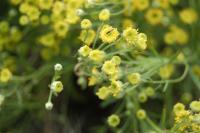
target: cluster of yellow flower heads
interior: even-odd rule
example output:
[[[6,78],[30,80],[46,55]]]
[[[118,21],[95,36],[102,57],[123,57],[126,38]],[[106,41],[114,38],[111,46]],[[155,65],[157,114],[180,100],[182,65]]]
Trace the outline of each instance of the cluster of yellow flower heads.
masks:
[[[196,133],[200,132],[200,125],[199,127],[200,121],[200,101],[192,101],[190,104],[190,109],[186,110],[185,105],[181,103],[176,103],[178,104],[174,105],[173,113],[174,111],[174,121],[175,119],[174,127],[171,129],[177,132],[192,132]]]

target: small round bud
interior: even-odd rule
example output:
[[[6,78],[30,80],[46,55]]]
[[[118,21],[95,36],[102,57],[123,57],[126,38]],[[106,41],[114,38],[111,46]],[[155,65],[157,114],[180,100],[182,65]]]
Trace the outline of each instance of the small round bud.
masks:
[[[190,103],[190,107],[193,112],[200,112],[200,101],[193,101]]]
[[[107,120],[108,124],[112,127],[115,127],[119,125],[120,121],[120,119],[118,115],[114,114],[110,116],[109,116]]]
[[[54,91],[58,93],[60,93],[63,89],[63,85],[61,81],[54,81],[51,85],[51,87],[50,88]]]
[[[63,68],[61,64],[58,63],[54,66],[54,70],[57,71],[61,71]]]
[[[140,92],[138,95],[138,100],[142,103],[146,102],[147,100],[147,96],[144,92]]]
[[[45,108],[48,110],[52,110],[53,106],[54,105],[50,102],[48,102],[45,104]]]
[[[141,120],[145,119],[146,117],[146,111],[142,109],[141,109],[137,111],[136,114],[137,118]]]
[[[99,20],[102,21],[106,21],[110,19],[110,11],[107,9],[103,9],[99,14]]]
[[[92,24],[90,20],[88,19],[83,19],[81,22],[81,28],[84,29],[88,29],[92,27]]]

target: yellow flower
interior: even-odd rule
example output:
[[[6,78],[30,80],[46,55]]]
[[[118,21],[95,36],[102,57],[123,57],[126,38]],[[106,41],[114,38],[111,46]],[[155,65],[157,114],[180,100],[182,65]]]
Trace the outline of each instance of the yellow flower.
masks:
[[[159,6],[160,7],[165,9],[169,8],[169,0],[155,0],[155,2],[157,2]]]
[[[156,8],[154,9],[150,9],[147,11],[145,16],[147,20],[150,24],[155,25],[160,24],[163,19],[164,15],[163,16],[163,11],[160,9]]]
[[[179,13],[180,18],[183,22],[187,24],[191,24],[197,21],[198,17],[198,16],[197,12],[193,9],[192,8],[188,8],[183,10]]]
[[[103,42],[107,43],[111,43],[115,41],[118,37],[119,36],[119,32],[118,32],[117,28],[113,28],[112,26],[106,25],[102,28],[102,29],[100,33],[100,37]]]
[[[14,5],[18,5],[23,1],[21,0],[10,0],[10,3]]]
[[[99,20],[104,21],[106,21],[110,19],[110,11],[107,9],[103,9],[99,14]]]
[[[192,111],[196,112],[200,112],[200,101],[193,101],[190,103],[190,107]]]
[[[139,84],[141,80],[141,75],[138,73],[132,73],[128,75],[127,78],[130,83],[134,85]]]
[[[145,94],[150,97],[154,96],[155,94],[155,90],[151,87],[147,87],[145,90]]]
[[[117,71],[116,66],[112,61],[105,61],[102,67],[102,71],[109,75],[111,75],[115,73]]]
[[[63,85],[61,81],[54,81],[51,85],[51,89],[56,92],[59,93],[63,90]]]
[[[147,47],[147,36],[143,33],[139,33],[138,36],[138,38],[135,45],[138,49],[145,50]]]
[[[98,81],[97,77],[93,76],[92,76],[88,78],[88,86],[94,86],[97,82]]]
[[[120,123],[120,119],[118,115],[114,114],[112,114],[112,115],[108,117],[107,121],[108,123],[111,127],[115,127],[119,125]]]
[[[141,91],[138,95],[138,100],[142,103],[146,102],[148,97],[147,97],[146,93],[142,92]]]
[[[22,13],[27,13],[29,9],[31,6],[31,5],[25,2],[24,1],[21,5],[20,3],[19,11]]]
[[[105,52],[100,50],[92,50],[89,54],[89,59],[90,59],[96,62],[100,62],[103,61],[103,60],[105,56]]]
[[[53,4],[53,0],[39,0],[38,2],[38,6],[42,9],[49,10]]]
[[[3,68],[0,73],[0,81],[3,82],[7,82],[12,78],[12,74],[9,69],[5,68]]]
[[[89,54],[92,50],[93,49],[89,49],[91,48],[86,45],[85,45],[78,50],[79,54],[85,57],[89,55]]]
[[[187,32],[180,28],[178,28],[174,31],[175,33],[174,32],[176,39],[177,43],[182,44],[186,44],[187,43],[189,38]]]
[[[88,29],[90,30],[82,30],[80,35],[79,38],[79,39],[87,45],[90,46],[94,40],[96,34],[94,30]]]
[[[130,27],[129,27],[123,31],[123,36],[126,41],[130,44],[135,44],[138,38],[138,31],[137,30]]]
[[[135,26],[134,22],[130,19],[124,19],[122,23],[122,25],[123,29],[127,29],[129,27],[135,27]]]
[[[174,70],[174,65],[172,64],[168,64],[160,68],[159,73],[160,77],[164,79],[166,79],[171,78],[169,77],[173,74]]]
[[[112,62],[116,65],[120,65],[121,61],[121,58],[118,56],[113,56],[111,60],[111,62]]]
[[[173,110],[175,114],[179,113],[180,111],[184,111],[185,109],[185,105],[182,104],[182,103],[178,103],[174,105]]]
[[[54,30],[59,37],[65,37],[68,31],[69,26],[66,22],[62,21],[59,21],[54,23],[54,28],[53,26]]]
[[[170,44],[171,45],[175,43],[176,39],[173,33],[174,32],[167,32],[164,36],[164,40],[166,44]]]
[[[149,6],[149,0],[132,0],[132,4],[134,9],[141,11],[147,9]]]
[[[88,19],[83,19],[81,22],[81,28],[84,29],[88,29],[92,27],[92,24],[90,20]]]
[[[137,118],[141,120],[145,119],[146,117],[146,111],[142,109],[139,109],[136,113]]]
[[[40,43],[45,46],[48,47],[53,47],[54,46],[56,42],[54,33],[48,33],[44,35],[42,35],[39,39],[39,43]]]
[[[41,24],[45,25],[49,23],[50,21],[50,20],[49,16],[45,15],[41,16],[41,20],[40,18]]]
[[[110,91],[108,87],[103,87],[99,88],[100,89],[96,92],[96,96],[97,95],[99,99],[104,100],[110,95]]]
[[[63,2],[59,1],[55,1],[53,5],[53,9],[52,10],[53,14],[59,15],[57,14],[59,14],[64,10],[65,6]]]
[[[21,25],[25,25],[29,23],[29,19],[28,16],[24,15],[23,15],[19,18],[19,22]]]
[[[29,6],[29,8],[28,8],[26,13],[30,20],[33,21],[38,20],[40,16],[41,13],[37,7],[33,6]]]
[[[122,83],[123,82],[119,81],[112,80],[111,82],[111,86],[110,84],[109,88],[113,96],[115,97],[119,96],[119,95],[122,91]]]

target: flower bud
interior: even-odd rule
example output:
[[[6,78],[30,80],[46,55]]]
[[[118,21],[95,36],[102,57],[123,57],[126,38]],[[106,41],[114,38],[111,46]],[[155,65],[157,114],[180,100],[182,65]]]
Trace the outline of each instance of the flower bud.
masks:
[[[45,104],[45,108],[48,110],[52,110],[53,106],[54,105],[50,102],[48,102]]]
[[[58,63],[54,66],[54,70],[57,71],[61,71],[63,68],[61,64]]]

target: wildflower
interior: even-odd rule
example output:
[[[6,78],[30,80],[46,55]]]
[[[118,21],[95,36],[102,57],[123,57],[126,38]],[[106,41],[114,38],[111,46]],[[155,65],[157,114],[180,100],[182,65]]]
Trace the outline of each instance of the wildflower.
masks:
[[[45,10],[49,10],[53,4],[53,0],[39,0],[38,3],[38,4],[40,8]]]
[[[97,82],[97,77],[93,76],[92,76],[88,78],[88,86],[94,86]]]
[[[84,57],[88,56],[89,54],[92,50],[93,49],[91,49],[86,45],[85,45],[78,50],[79,54],[83,56]]]
[[[124,19],[122,23],[123,29],[127,29],[129,27],[135,27],[135,26],[134,22],[130,19]]]
[[[53,9],[52,10],[53,14],[57,14],[55,15],[59,14],[64,10],[65,6],[63,2],[59,1],[55,1],[53,5]]]
[[[61,37],[65,37],[69,27],[67,26],[70,26],[63,21],[59,21],[54,24],[54,29],[57,35]]]
[[[60,93],[63,89],[63,85],[61,81],[54,81],[53,84],[52,82],[50,87],[52,91],[53,90],[55,92]]]
[[[140,83],[141,79],[141,75],[138,73],[132,73],[128,75],[127,78],[130,83],[134,85],[136,85]]]
[[[118,37],[119,36],[119,32],[118,32],[117,28],[113,28],[112,26],[106,25],[102,28],[102,29],[100,33],[100,37],[103,42],[107,43],[111,43],[115,41]]]
[[[56,42],[55,38],[55,34],[51,32],[43,35],[38,39],[39,43],[40,43],[45,46],[48,47],[53,47],[54,46]]]
[[[116,71],[116,65],[111,61],[105,61],[102,67],[102,69],[106,74],[111,75],[115,73]]]
[[[146,117],[146,111],[142,109],[139,109],[136,113],[137,118],[141,120],[145,119]]]
[[[176,39],[173,33],[171,32],[167,32],[164,36],[164,40],[167,44],[171,44],[170,45],[175,43]]]
[[[174,105],[173,110],[175,114],[179,113],[180,111],[184,111],[185,109],[185,105],[182,104],[182,103],[178,103]]]
[[[82,30],[80,35],[79,38],[79,39],[87,45],[90,46],[91,44],[94,40],[96,34],[94,30],[88,29],[90,30]]]
[[[133,0],[133,4],[132,4],[135,9],[141,11],[147,9],[149,6],[149,0]]]
[[[110,89],[112,94],[114,97],[119,96],[120,92],[121,94],[122,88],[122,82],[121,81],[117,81],[113,80],[112,82],[111,80],[111,85],[109,86],[109,90]]]
[[[172,64],[168,64],[160,68],[159,73],[160,77],[164,79],[166,79],[171,78],[169,77],[173,74],[174,70],[174,65]]]
[[[21,25],[25,25],[29,23],[29,19],[28,16],[24,15],[19,18],[19,22]]]
[[[120,119],[118,115],[114,114],[112,114],[112,115],[108,117],[107,121],[109,125],[109,126],[114,127],[118,126],[120,123]]]
[[[145,34],[143,33],[139,33],[138,36],[137,40],[135,46],[136,44],[136,47],[142,50],[145,50],[147,46],[147,42],[146,44],[147,40],[147,38]]]
[[[41,19],[41,24],[43,24],[44,25],[49,24],[50,20],[49,16],[45,15],[41,16],[41,17],[40,21]]]
[[[0,81],[3,82],[7,82],[12,78],[12,74],[9,69],[5,68],[3,68],[0,72]]]
[[[103,60],[105,56],[105,52],[100,50],[92,50],[89,54],[89,59],[90,59],[96,62],[100,62],[103,61]]]
[[[99,99],[104,100],[110,95],[110,91],[108,87],[101,87],[101,89],[100,87],[96,93],[96,95],[97,95]]]
[[[103,9],[99,14],[99,20],[104,21],[106,21],[110,19],[110,11],[107,9]]]
[[[37,7],[33,6],[29,6],[29,7],[26,13],[30,20],[33,21],[38,20],[40,16],[41,13]]]
[[[200,101],[193,101],[190,103],[190,107],[192,111],[196,112],[200,112]]]
[[[147,96],[144,92],[140,92],[138,95],[138,100],[142,103],[146,102],[147,100]]]
[[[9,23],[6,21],[1,21],[0,24],[0,32],[5,33],[9,31]]]
[[[191,24],[197,21],[198,17],[198,15],[196,11],[194,9],[190,8],[187,8],[183,10],[179,13],[180,18],[183,22],[187,24]]]
[[[111,62],[112,62],[116,65],[120,65],[121,61],[121,58],[118,56],[113,56],[111,60]]]
[[[61,64],[57,63],[58,64],[54,65],[54,70],[57,71],[61,71],[63,68]]]
[[[146,16],[145,16],[148,22],[153,25],[157,25],[157,24],[161,23],[162,20],[164,16],[162,10],[157,8],[153,9],[149,9],[146,14]]]
[[[155,94],[155,90],[151,87],[147,87],[145,90],[145,94],[150,97],[154,96]]]
[[[45,104],[45,108],[48,110],[52,110],[53,106],[52,102],[49,102],[49,101]]]
[[[129,27],[123,31],[123,36],[126,41],[130,44],[135,44],[138,38],[138,31],[137,30],[130,27]]]
[[[84,29],[88,29],[92,27],[92,24],[90,20],[88,19],[83,19],[81,22],[81,28]]]

